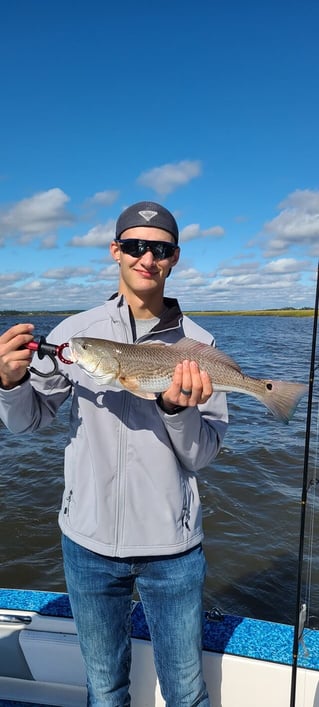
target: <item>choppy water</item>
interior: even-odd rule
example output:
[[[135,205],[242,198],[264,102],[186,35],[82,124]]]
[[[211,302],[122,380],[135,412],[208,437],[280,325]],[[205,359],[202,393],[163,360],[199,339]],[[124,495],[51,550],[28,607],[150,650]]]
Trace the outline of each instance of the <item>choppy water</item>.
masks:
[[[300,518],[300,505],[303,469],[307,398],[302,400],[291,423],[287,426],[274,420],[262,405],[248,396],[233,394],[229,396],[230,427],[225,439],[223,449],[217,460],[201,473],[200,488],[204,511],[205,549],[208,562],[208,574],[205,593],[205,608],[216,606],[226,612],[264,619],[294,622]],[[45,431],[19,437],[11,434],[0,424],[1,458],[0,483],[0,583],[2,587],[40,589],[65,591],[57,518],[63,487],[63,451],[67,428],[68,408],[67,403],[53,425]],[[233,356],[249,375],[284,378],[308,383],[313,321],[302,317],[195,317],[196,321],[214,333],[218,346]],[[304,574],[306,591],[307,571],[311,570],[312,583],[310,609],[314,625],[319,617],[319,566],[316,485],[312,484],[308,492]],[[314,391],[313,420],[310,449],[310,474],[314,472],[317,462],[318,383],[315,379]],[[37,327],[35,336],[47,335],[60,318],[51,316],[31,318]],[[307,563],[311,522],[315,533],[311,565]],[[5,330],[14,321],[4,315],[0,320],[0,331]]]

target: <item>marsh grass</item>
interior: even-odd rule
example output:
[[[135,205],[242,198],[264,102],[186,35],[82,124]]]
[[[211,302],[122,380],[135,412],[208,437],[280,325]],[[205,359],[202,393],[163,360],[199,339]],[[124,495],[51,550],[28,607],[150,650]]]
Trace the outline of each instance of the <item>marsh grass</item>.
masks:
[[[213,311],[215,310],[207,311],[188,311],[183,313],[192,316],[269,316],[292,317],[308,317],[314,315],[314,309],[268,309],[266,310],[242,310]]]

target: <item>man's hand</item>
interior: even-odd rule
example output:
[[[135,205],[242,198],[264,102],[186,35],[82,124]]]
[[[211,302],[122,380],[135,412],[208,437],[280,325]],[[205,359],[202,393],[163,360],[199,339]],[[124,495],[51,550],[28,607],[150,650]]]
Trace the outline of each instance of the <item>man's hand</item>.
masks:
[[[196,362],[186,360],[176,366],[172,383],[169,389],[162,393],[161,397],[165,408],[168,412],[177,406],[190,407],[205,403],[209,399],[213,392],[213,387],[209,375],[204,371],[201,372]]]
[[[33,340],[33,334],[34,326],[28,322],[24,324],[18,324],[5,331],[0,337],[0,379],[1,387],[8,389],[15,387],[24,376],[31,361],[32,357],[32,352],[25,348],[26,344]]]

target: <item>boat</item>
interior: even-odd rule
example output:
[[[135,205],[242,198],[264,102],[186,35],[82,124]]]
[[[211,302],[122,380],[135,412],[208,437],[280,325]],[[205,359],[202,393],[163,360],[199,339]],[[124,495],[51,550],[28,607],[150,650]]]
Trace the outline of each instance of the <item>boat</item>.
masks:
[[[294,702],[290,702],[293,665],[294,627],[290,625],[224,614],[216,608],[203,613],[203,668],[211,703],[215,707],[292,707],[319,707],[319,630],[305,628],[299,645]],[[75,626],[67,594],[62,593],[12,589],[0,589],[0,706],[23,705],[59,707],[84,707],[86,703],[86,677]],[[131,687],[132,707],[164,707],[154,665],[150,638],[141,602],[132,603],[132,656]]]

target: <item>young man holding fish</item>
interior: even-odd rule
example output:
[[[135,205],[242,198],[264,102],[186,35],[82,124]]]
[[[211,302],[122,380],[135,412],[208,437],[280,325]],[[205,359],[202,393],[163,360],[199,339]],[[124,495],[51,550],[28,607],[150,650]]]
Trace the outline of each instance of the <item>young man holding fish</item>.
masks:
[[[126,209],[117,220],[115,237],[110,246],[112,256],[119,266],[119,291],[100,307],[70,317],[57,326],[48,338],[53,342],[69,341],[74,365],[59,364],[59,372],[44,379],[33,368],[30,374],[31,353],[26,347],[33,339],[33,325],[19,323],[0,336],[0,416],[9,429],[16,433],[31,432],[49,424],[62,403],[71,395],[70,436],[65,452],[65,488],[59,522],[61,528],[66,580],[88,677],[88,706],[125,707],[131,704],[129,693],[131,603],[134,586],[138,589],[144,608],[153,644],[155,663],[166,707],[209,707],[210,703],[203,678],[201,657],[202,593],[205,574],[205,561],[201,544],[203,537],[200,502],[196,478],[198,471],[211,463],[219,451],[227,426],[226,394],[213,391],[210,377],[190,357],[178,363],[159,396],[140,387],[144,344],[177,344],[184,336],[210,345],[214,342],[211,335],[182,314],[177,301],[164,297],[165,281],[179,259],[178,228],[172,213],[154,202],[141,202]],[[98,341],[89,351],[87,338],[110,340],[119,352],[123,343],[137,342],[137,360],[132,356],[125,374],[102,367]],[[44,373],[51,365],[36,356],[32,366]]]

